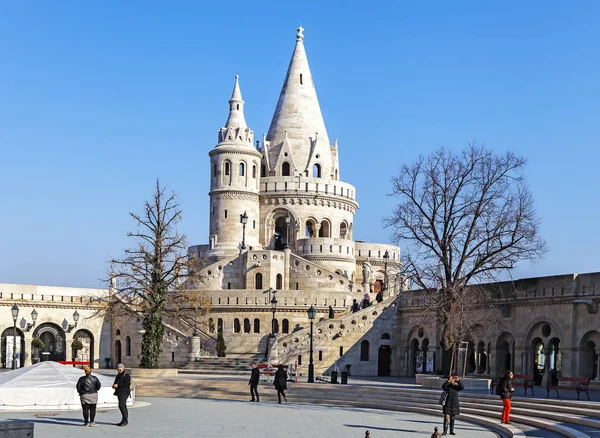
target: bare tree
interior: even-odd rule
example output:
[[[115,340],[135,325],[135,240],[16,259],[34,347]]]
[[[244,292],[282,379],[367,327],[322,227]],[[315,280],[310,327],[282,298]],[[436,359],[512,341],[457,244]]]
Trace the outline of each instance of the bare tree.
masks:
[[[385,226],[393,228],[395,242],[408,245],[403,256],[403,270],[412,283],[426,293],[442,327],[442,345],[446,358],[458,341],[457,333],[465,330],[460,318],[469,295],[466,289],[470,284],[496,281],[501,274],[511,270],[519,261],[540,259],[546,251],[546,243],[539,235],[539,221],[534,210],[532,197],[522,174],[526,160],[511,153],[498,155],[482,146],[470,144],[467,149],[457,154],[442,148],[427,157],[421,157],[412,165],[402,167],[398,176],[392,177],[393,191],[390,196],[397,197],[399,201],[392,215],[384,220]],[[448,372],[448,361],[444,361],[444,372]]]
[[[141,368],[158,368],[163,345],[164,319],[180,322],[189,326],[193,321],[195,333],[195,324],[199,313],[205,314],[210,308],[210,301],[201,289],[202,279],[199,274],[202,262],[196,258],[188,256],[185,235],[179,234],[176,227],[182,216],[174,193],[168,194],[157,178],[155,191],[151,202],[146,201],[143,214],[130,213],[137,225],[137,231],[126,234],[135,240],[137,246],[126,250],[123,258],[110,260],[111,276],[111,287],[116,293],[107,304],[106,311],[111,316],[126,314],[139,316],[142,321],[143,335],[141,345]]]

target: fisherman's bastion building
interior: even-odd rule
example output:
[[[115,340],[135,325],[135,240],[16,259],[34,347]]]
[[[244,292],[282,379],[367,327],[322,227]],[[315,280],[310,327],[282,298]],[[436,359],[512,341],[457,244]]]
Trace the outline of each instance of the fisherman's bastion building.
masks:
[[[246,124],[240,83],[236,76],[225,125],[219,131],[216,146],[207,150],[206,174],[210,181],[209,204],[210,226],[208,244],[189,247],[189,253],[207,261],[203,271],[207,291],[212,301],[212,311],[199,321],[197,336],[193,336],[193,328],[166,323],[162,367],[182,367],[202,355],[215,353],[215,340],[220,330],[225,341],[227,357],[251,357],[273,363],[298,363],[301,370],[309,361],[310,326],[307,311],[312,305],[317,310],[313,328],[315,375],[347,369],[354,375],[410,376],[422,373],[435,373],[441,366],[441,327],[423,320],[423,310],[427,305],[423,292],[407,290],[400,276],[400,247],[354,240],[354,214],[359,207],[355,187],[342,180],[337,139],[330,140],[319,105],[304,46],[303,28],[298,29],[295,47],[268,133],[255,141],[253,130]],[[520,374],[532,374],[540,385],[554,368],[566,376],[593,378],[600,384],[600,314],[600,272],[525,279],[494,285],[495,302],[489,322],[479,321],[464,341],[468,348],[460,366],[470,375],[495,376],[508,367]],[[110,291],[45,286],[0,284],[0,321],[2,333],[2,366],[10,367],[14,336],[11,308],[19,307],[16,328],[19,366],[26,366],[37,360],[72,360],[72,341],[79,338],[85,346],[76,358],[91,361],[94,367],[115,367],[119,361],[133,367],[139,365],[141,324],[133,318],[116,318],[111,321],[95,316],[101,302],[95,298]],[[351,313],[353,299],[361,303],[367,293],[373,305]],[[34,359],[31,340],[40,337],[45,347]]]

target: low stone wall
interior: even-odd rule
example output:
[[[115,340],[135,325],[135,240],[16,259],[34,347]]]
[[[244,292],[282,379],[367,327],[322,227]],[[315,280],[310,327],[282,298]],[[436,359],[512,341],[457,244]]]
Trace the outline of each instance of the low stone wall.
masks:
[[[34,423],[29,422],[13,421],[0,421],[0,438],[34,438]]]
[[[484,379],[478,378],[476,379],[465,379],[461,380],[465,389],[472,390],[489,390],[490,388],[491,379]],[[423,388],[441,389],[442,385],[447,380],[439,377],[422,377],[422,384]]]
[[[142,368],[131,368],[125,370],[130,376],[135,377],[143,378],[162,377],[176,377],[178,374],[178,369],[174,368],[148,369]]]

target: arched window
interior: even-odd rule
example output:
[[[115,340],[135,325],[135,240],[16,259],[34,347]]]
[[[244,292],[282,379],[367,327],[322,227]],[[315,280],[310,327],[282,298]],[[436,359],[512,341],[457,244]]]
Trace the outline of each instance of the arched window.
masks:
[[[239,333],[241,332],[241,328],[240,321],[238,318],[235,318],[234,321],[234,333]]]
[[[340,238],[345,239],[346,239],[348,228],[347,229],[347,224],[344,222],[342,222],[340,226]]]
[[[256,318],[254,320],[254,333],[260,333],[260,319]]]
[[[391,338],[389,334],[387,333],[383,333],[381,336],[381,340],[390,340]]]
[[[257,166],[255,165],[253,165],[252,170],[252,178],[254,178],[255,180],[257,171]]]
[[[314,237],[315,229],[315,225],[314,221],[310,220],[306,221],[306,237]]]
[[[330,224],[327,220],[323,220],[321,223],[321,225],[319,231],[319,237],[330,237]]]
[[[361,347],[360,360],[363,361],[369,361],[369,343],[367,340],[363,340],[361,343]]]
[[[282,289],[282,276],[281,274],[277,274],[276,279],[276,289]]]
[[[223,322],[222,318],[218,318],[217,323],[217,332],[222,332],[223,330]]]
[[[263,285],[263,279],[262,272],[261,274],[260,272],[255,275],[255,289],[259,290],[262,289]]]
[[[283,319],[282,322],[282,333],[286,334],[289,333],[289,323],[288,319]]]
[[[214,320],[213,318],[209,318],[208,325],[209,333],[214,333],[215,329]]]
[[[128,335],[126,338],[125,356],[131,356],[131,339]]]
[[[239,174],[240,176],[244,176],[245,174],[245,165],[244,163],[240,163],[239,168]]]
[[[116,336],[119,336],[121,334],[120,329],[117,329],[115,333]]]
[[[214,179],[217,175],[217,164],[215,161],[213,164],[213,177]]]
[[[266,167],[265,165],[261,165],[261,177],[266,177]]]
[[[282,165],[282,176],[290,176],[290,165],[288,162],[284,162]]]
[[[251,327],[250,320],[247,318],[245,318],[244,321],[244,333],[250,333],[251,331]]]
[[[314,164],[313,167],[313,177],[317,178],[321,178],[321,168],[320,164]]]
[[[226,176],[230,175],[230,164],[229,162],[225,162],[225,174]]]

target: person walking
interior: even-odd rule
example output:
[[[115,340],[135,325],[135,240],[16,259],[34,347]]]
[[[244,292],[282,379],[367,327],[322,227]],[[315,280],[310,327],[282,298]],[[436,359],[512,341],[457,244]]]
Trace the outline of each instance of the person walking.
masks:
[[[80,377],[76,385],[77,392],[78,392],[82,406],[84,422],[83,426],[97,427],[95,422],[96,410],[98,398],[98,392],[101,388],[101,384],[98,378],[92,375],[92,371],[89,365],[84,368],[85,376]]]
[[[356,299],[353,299],[353,304],[351,306],[351,312],[353,313],[358,311],[359,309],[359,304]]]
[[[281,404],[281,395],[284,399],[287,403],[287,398],[284,391],[287,389],[287,374],[282,364],[280,364],[275,374],[273,383],[277,391],[278,399],[278,403]]]
[[[252,363],[252,367],[251,374],[249,381],[251,397],[251,402],[259,402],[259,395],[257,389],[259,383],[260,377],[260,373],[258,367],[256,363]]]
[[[334,319],[335,317],[335,313],[333,308],[332,305],[329,305],[329,313],[328,315],[329,319]]]
[[[513,377],[513,372],[508,369],[505,373],[498,386],[498,393],[499,393],[503,403],[503,408],[501,420],[502,424],[511,424],[510,418],[511,406],[511,401],[514,390]]]
[[[131,383],[131,379],[128,373],[125,372],[125,366],[120,362],[117,367],[118,373],[112,386],[115,390],[114,395],[116,395],[118,399],[118,406],[122,416],[122,421],[116,425],[122,427],[128,425],[128,412],[126,403],[131,393],[130,387]]]
[[[459,380],[458,376],[450,376],[447,381],[442,385],[442,389],[448,393],[443,409],[444,419],[442,435],[447,435],[449,425],[450,429],[450,435],[455,435],[454,431],[455,421],[455,416],[460,414],[460,410],[458,392],[464,389],[463,383]]]

